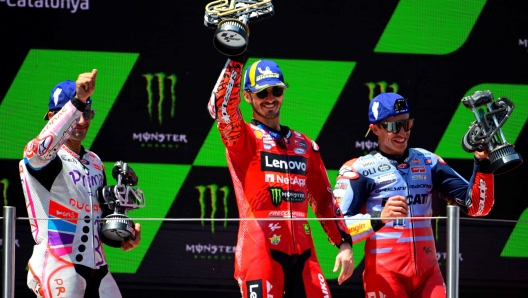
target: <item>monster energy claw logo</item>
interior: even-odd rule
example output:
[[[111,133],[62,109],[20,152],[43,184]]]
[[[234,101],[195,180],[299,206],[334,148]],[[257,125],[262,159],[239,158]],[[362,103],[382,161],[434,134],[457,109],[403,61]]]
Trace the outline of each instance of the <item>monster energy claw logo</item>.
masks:
[[[148,96],[148,101],[147,106],[150,120],[152,120],[153,115],[153,111],[154,101],[153,103],[154,94],[152,86],[153,84],[154,78],[157,78],[158,84],[158,95],[159,99],[157,105],[158,122],[161,125],[163,121],[163,114],[162,114],[164,99],[165,101],[165,80],[169,81],[170,83],[171,104],[170,117],[174,119],[176,96],[175,91],[175,87],[177,80],[176,75],[172,74],[167,76],[165,73],[160,72],[155,74],[144,74],[143,77],[145,77],[147,85],[146,87]]]
[[[160,126],[163,124],[163,109],[168,105],[163,102],[165,102],[165,90],[170,88],[170,95],[171,99],[170,106],[170,118],[174,118],[176,98],[175,89],[177,78],[174,74],[168,75],[160,72],[155,74],[145,74],[142,76],[146,79],[147,101],[147,109],[151,122],[157,113],[157,121]],[[146,132],[133,132],[133,140],[137,140],[141,142],[143,147],[178,148],[179,143],[188,143],[186,134],[169,133],[156,131],[154,132],[144,131]],[[157,97],[153,87],[155,79],[158,82]],[[156,109],[154,103],[156,98],[158,98]]]
[[[1,180],[0,181],[0,185],[3,185],[3,198],[4,206],[8,206],[9,204],[8,205],[7,193],[7,189],[9,185],[9,181],[5,178]]]
[[[195,187],[199,192],[199,198],[198,198],[201,209],[200,218],[205,218],[206,208],[205,198],[206,190],[209,189],[211,205],[211,213],[210,218],[214,219],[216,214],[218,197],[217,196],[217,191],[220,191],[222,194],[222,199],[224,210],[224,218],[228,218],[228,207],[227,200],[229,192],[229,186],[224,186],[220,188],[215,184],[211,184],[206,186],[200,185]],[[211,230],[213,234],[215,231],[214,221],[211,221]],[[224,220],[224,229],[227,225],[227,220]],[[200,225],[204,226],[204,221],[202,220]]]
[[[379,86],[380,93],[389,92],[399,93],[398,92],[398,83],[388,84],[384,81],[380,81],[375,83],[373,82],[369,82],[365,83],[369,90],[369,100],[371,101],[374,97],[374,93],[376,89],[376,86]]]
[[[269,188],[271,199],[272,202],[274,206],[279,206],[282,202],[283,201],[295,203],[298,202],[304,202],[305,200],[305,194],[302,192],[289,191],[285,191],[281,188]]]

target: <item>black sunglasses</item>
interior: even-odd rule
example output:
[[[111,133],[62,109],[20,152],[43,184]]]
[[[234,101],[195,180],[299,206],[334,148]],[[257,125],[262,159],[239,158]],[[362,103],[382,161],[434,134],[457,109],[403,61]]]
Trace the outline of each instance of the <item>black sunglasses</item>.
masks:
[[[96,110],[86,108],[84,112],[83,113],[83,117],[85,121],[90,121],[94,118]],[[51,110],[51,112],[55,115],[60,109],[58,110]]]
[[[278,87],[274,86],[276,87],[273,87],[271,92],[274,97],[278,97],[282,96],[284,92],[284,88]],[[268,93],[267,89],[265,89],[263,90],[256,93],[256,94],[259,99],[264,99],[268,97]]]
[[[407,132],[411,129],[413,125],[414,119],[410,118],[412,119],[407,119],[398,121],[386,122],[380,122],[380,124],[383,128],[389,132],[397,134],[403,126],[404,131]]]

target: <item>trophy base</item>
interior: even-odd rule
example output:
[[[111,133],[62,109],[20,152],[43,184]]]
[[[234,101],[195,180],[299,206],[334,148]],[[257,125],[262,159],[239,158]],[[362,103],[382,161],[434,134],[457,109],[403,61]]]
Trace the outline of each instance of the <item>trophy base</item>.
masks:
[[[510,171],[520,166],[523,162],[522,158],[519,153],[514,150],[513,146],[509,144],[504,145],[496,148],[489,153],[490,165],[490,170],[496,175],[500,175]]]
[[[249,29],[243,22],[233,19],[228,19],[223,21],[218,24],[218,28],[214,34],[213,43],[216,49],[221,53],[227,56],[237,56],[243,54],[246,50],[248,42]]]
[[[132,237],[130,238],[135,239],[135,226],[133,221],[129,219],[126,215],[120,214],[111,214],[104,219],[111,219],[106,221],[102,228],[102,234],[106,237],[110,239],[115,241],[119,241],[123,238]]]

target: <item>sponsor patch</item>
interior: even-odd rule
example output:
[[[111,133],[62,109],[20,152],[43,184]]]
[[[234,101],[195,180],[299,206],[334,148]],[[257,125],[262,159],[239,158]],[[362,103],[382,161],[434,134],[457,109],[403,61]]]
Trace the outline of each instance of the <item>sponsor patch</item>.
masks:
[[[426,171],[426,170],[424,166],[414,166],[416,167],[411,167],[411,173],[425,173]]]
[[[408,163],[415,165],[420,164],[422,161],[419,159],[415,157]]]
[[[288,190],[286,191],[281,188],[277,187],[273,187],[268,189],[270,193],[271,200],[274,206],[279,206],[282,202],[282,201],[295,203],[299,203],[304,202],[306,198],[304,192],[299,192]]]
[[[40,156],[45,155],[48,151],[53,141],[53,136],[51,135],[49,135],[43,138],[44,139],[39,140],[37,154]]]
[[[260,279],[256,280],[251,280],[246,282],[247,297],[256,298],[263,298],[263,296],[262,291],[263,293],[262,284],[262,280]]]
[[[390,165],[386,164],[381,164],[378,168],[379,171],[381,172],[385,172],[390,170]]]
[[[373,161],[369,161],[361,163],[362,168],[363,167],[367,167],[372,166],[376,164],[376,162],[374,159]]]
[[[427,178],[427,176],[425,175],[412,175],[412,180],[426,180]]]
[[[304,149],[300,148],[295,148],[294,151],[295,153],[301,155],[306,153],[306,151]]]
[[[269,237],[271,244],[276,245],[280,243],[281,239],[281,235],[277,235],[275,233],[270,239]]]
[[[302,156],[287,156],[265,152],[261,152],[261,170],[269,172],[280,172],[284,173],[306,175],[307,165],[307,159]]]
[[[409,166],[409,164],[405,163],[399,163],[401,164],[397,164],[397,168],[400,169],[407,169]]]

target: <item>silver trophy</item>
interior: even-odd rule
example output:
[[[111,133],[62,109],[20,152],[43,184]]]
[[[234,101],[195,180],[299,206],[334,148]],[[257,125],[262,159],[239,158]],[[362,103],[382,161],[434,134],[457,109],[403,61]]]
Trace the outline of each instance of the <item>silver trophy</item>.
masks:
[[[523,161],[519,153],[516,152],[513,145],[508,143],[501,129],[504,124],[511,114],[514,108],[514,103],[504,96],[494,101],[492,92],[488,90],[483,91],[476,91],[470,96],[464,97],[461,101],[465,107],[472,110],[477,120],[471,124],[469,131],[462,138],[462,146],[465,151],[469,152],[480,151],[486,148],[489,150],[490,168],[495,175],[499,175],[505,173],[514,169],[521,165]]]
[[[209,28],[216,29],[213,40],[213,44],[219,52],[227,56],[236,56],[244,53],[247,48],[249,35],[249,29],[247,25],[251,22],[262,20],[270,17],[274,15],[274,9],[271,0],[219,0],[208,3],[205,8],[204,25]]]
[[[134,223],[126,214],[129,210],[141,208],[145,207],[145,200],[143,192],[140,188],[132,188],[132,186],[136,186],[138,182],[138,178],[133,170],[125,163],[120,161],[116,162],[112,171],[112,175],[117,181],[117,185],[109,186],[104,186],[98,189],[97,194],[97,198],[106,205],[109,209],[115,211],[106,217],[102,222],[102,233],[108,238],[112,240],[119,240],[130,237],[135,240],[136,232]]]

